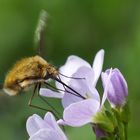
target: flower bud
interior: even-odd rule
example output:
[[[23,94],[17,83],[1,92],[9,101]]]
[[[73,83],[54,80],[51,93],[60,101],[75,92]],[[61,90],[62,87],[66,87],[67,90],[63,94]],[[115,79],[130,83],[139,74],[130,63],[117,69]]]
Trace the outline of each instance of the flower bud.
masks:
[[[96,135],[96,138],[100,139],[101,138],[106,137],[107,133],[101,129],[96,125],[94,125],[93,129]]]
[[[113,69],[111,75],[109,84],[107,92],[107,98],[109,101],[112,107],[121,107],[125,104],[127,95],[128,95],[128,89],[127,84],[123,76],[119,70],[117,69]],[[107,82],[106,83],[110,70],[109,68],[108,70],[106,70],[103,74],[102,72],[102,77],[103,87],[105,87]]]

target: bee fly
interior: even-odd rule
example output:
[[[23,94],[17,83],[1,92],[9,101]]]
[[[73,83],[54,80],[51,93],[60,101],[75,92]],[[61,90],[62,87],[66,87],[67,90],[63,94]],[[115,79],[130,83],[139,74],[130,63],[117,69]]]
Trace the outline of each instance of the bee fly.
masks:
[[[29,87],[34,84],[45,82],[47,79],[56,77],[58,75],[58,71],[51,65],[41,57],[37,55],[36,56],[25,58],[22,59],[16,63],[12,69],[7,75],[5,79],[4,86],[4,91],[11,96],[17,95],[20,91]]]
[[[13,96],[19,94],[20,91],[24,90],[33,85],[35,85],[34,91],[29,101],[29,106],[48,111],[50,111],[34,105],[32,105],[32,100],[34,96],[37,89],[39,90],[41,86],[41,84],[45,83],[46,84],[52,88],[53,86],[46,82],[46,80],[51,79],[55,80],[62,84],[65,88],[66,87],[73,92],[68,92],[79,97],[84,98],[84,97],[60,80],[59,74],[68,78],[73,78],[64,75],[58,72],[58,71],[55,67],[50,64],[39,55],[36,56],[24,58],[17,62],[6,76],[3,87],[3,89],[8,95]],[[36,39],[39,45],[39,53],[40,55],[41,50],[44,45],[44,34],[46,23],[45,25],[46,21],[47,15],[45,11],[42,11],[41,15],[39,19],[39,23],[35,34],[36,35]],[[57,113],[57,110],[47,103],[50,107],[52,107]],[[44,99],[40,96],[40,98]]]

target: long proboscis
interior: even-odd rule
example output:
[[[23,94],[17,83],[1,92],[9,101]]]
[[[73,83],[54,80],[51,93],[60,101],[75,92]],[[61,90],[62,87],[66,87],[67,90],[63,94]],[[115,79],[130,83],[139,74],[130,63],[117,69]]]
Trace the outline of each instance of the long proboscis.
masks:
[[[53,79],[60,83],[66,87],[70,90],[74,92],[73,95],[75,95],[82,98],[83,99],[85,99],[85,97],[83,96],[75,90],[66,84],[62,81],[56,77]]]

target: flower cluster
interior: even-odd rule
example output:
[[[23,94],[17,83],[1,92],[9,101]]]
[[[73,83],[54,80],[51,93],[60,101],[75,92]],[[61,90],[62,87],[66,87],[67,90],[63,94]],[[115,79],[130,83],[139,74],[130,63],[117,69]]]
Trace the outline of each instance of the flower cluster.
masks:
[[[116,140],[114,139],[127,140],[127,135],[126,131],[129,118],[128,104],[127,100],[128,92],[127,84],[122,74],[117,68],[113,69],[112,68],[108,69],[104,72],[102,72],[102,68],[104,59],[104,50],[100,50],[96,55],[93,62],[92,67],[89,63],[77,56],[69,56],[65,64],[60,68],[59,72],[63,74],[62,76],[60,73],[59,79],[68,86],[66,86],[58,82],[55,83],[57,89],[62,89],[59,93],[46,88],[40,88],[40,95],[42,96],[54,98],[60,98],[62,102],[64,109],[63,114],[63,118],[56,121],[51,113],[47,113],[43,121],[38,115],[34,115],[30,117],[27,121],[27,130],[29,134],[31,140],[57,140],[56,139],[66,140],[66,137],[58,125],[66,125],[74,127],[78,127],[82,126],[86,124],[90,124],[95,134],[97,139],[111,139]],[[99,93],[96,87],[97,82],[101,74],[101,78],[103,87],[103,92],[102,97]]]

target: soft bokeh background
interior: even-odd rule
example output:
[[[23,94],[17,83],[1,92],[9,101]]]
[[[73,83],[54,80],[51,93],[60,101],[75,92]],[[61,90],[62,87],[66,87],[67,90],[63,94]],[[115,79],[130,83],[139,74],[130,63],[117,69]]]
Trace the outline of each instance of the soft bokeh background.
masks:
[[[86,0],[69,0],[26,0],[22,1],[16,0],[0,0],[0,83],[2,83],[6,74],[10,68],[17,60],[26,56],[33,56],[36,52],[33,46],[33,40],[34,32],[37,22],[39,13],[41,9],[46,9],[50,16],[46,33],[46,39],[45,58],[57,67],[63,65],[67,57],[72,54],[78,55],[91,63],[96,52],[101,48],[105,49],[105,57],[104,70],[109,67],[118,67],[122,72],[128,82],[129,88],[129,98],[131,110],[131,121],[129,125],[128,136],[129,134],[129,140],[136,140],[140,139],[140,84],[140,42],[140,1],[136,0],[114,0],[116,1],[108,0],[104,1]],[[29,138],[26,132],[25,125],[27,117],[35,113],[37,113],[43,116],[45,112],[29,108],[27,104],[32,91],[27,92],[29,93],[14,97],[3,96],[3,92],[0,95],[0,140],[25,140]],[[76,140],[78,139],[85,140],[93,139],[93,135],[90,126],[86,126],[81,128],[68,129],[67,133],[70,140]],[[50,100],[59,111],[61,108],[59,101]],[[34,103],[39,105],[46,106],[40,100],[36,99]]]

